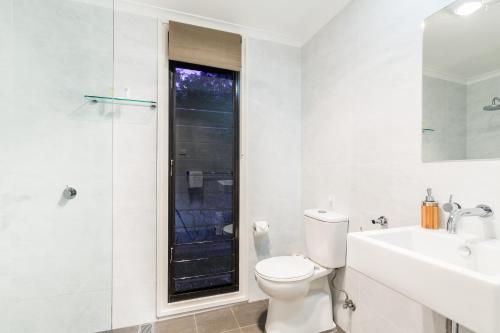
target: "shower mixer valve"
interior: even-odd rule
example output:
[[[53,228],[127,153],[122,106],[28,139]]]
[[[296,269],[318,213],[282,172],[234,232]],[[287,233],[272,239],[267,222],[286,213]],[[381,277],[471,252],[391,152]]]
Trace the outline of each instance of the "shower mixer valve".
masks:
[[[72,187],[66,186],[65,190],[63,192],[63,196],[65,199],[70,200],[76,197],[77,193],[76,189],[75,189]]]
[[[371,220],[372,224],[378,224],[383,228],[387,228],[388,226],[388,220],[385,216],[381,216],[376,220]]]

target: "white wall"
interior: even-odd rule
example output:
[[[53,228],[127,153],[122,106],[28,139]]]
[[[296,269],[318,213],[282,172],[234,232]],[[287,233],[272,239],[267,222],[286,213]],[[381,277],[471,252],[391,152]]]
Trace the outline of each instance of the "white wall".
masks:
[[[156,204],[157,111],[143,106],[120,106],[115,109],[113,128],[113,250],[113,327],[126,327],[156,320]],[[115,61],[115,96],[126,98],[126,89],[131,99],[157,100],[158,88],[158,77],[157,62],[158,26],[156,17],[137,15],[115,10],[115,26],[114,53]]]
[[[500,192],[499,161],[485,161],[421,163],[422,32],[421,23],[428,16],[451,1],[415,0],[400,2],[385,0],[355,0],[304,46],[302,53],[303,181],[303,207],[320,206],[327,207],[329,194],[335,197],[335,209],[350,216],[350,230],[372,229],[370,220],[381,215],[387,216],[392,227],[419,224],[419,206],[427,187],[433,187],[438,200],[444,202],[451,192],[463,206],[470,207],[483,202],[500,210]],[[382,286],[376,295],[378,303],[361,302],[361,307],[351,316],[341,309],[336,310],[339,323],[351,333],[366,332],[353,323],[377,326],[381,321],[380,309],[398,307],[418,320],[418,314],[411,314],[411,308],[419,305],[405,298],[394,304],[390,303],[390,291]],[[389,323],[385,332],[425,332],[420,329],[398,322],[398,314],[384,315]],[[369,295],[370,287],[359,285],[359,295]],[[473,224],[481,228],[489,228],[472,219],[461,224]]]
[[[245,130],[243,139],[245,157],[247,186],[244,195],[248,209],[247,215],[241,217],[250,223],[256,220],[268,220],[271,225],[271,235],[262,242],[253,243],[251,227],[241,236],[249,238],[249,298],[255,300],[264,297],[254,282],[253,269],[256,260],[272,255],[303,251],[301,236],[300,189],[301,138],[300,121],[300,49],[273,42],[250,37],[240,30],[246,38],[246,57],[243,116]],[[123,327],[156,321],[156,204],[156,181],[156,112],[169,112],[164,107],[155,112],[142,108],[122,107],[114,123],[114,166],[113,170],[114,188],[114,231],[113,327]],[[222,29],[229,28],[199,18],[194,21],[163,9],[133,6],[126,1],[117,1],[116,5],[115,26],[115,92],[118,97],[123,97],[124,89],[129,88],[131,98],[157,99],[157,24],[172,19]]]
[[[462,160],[467,159],[467,85],[429,76],[423,76],[422,119],[422,127],[434,130],[422,132],[422,157],[423,161],[428,162],[448,160]]]
[[[69,332],[93,332],[109,329],[111,325],[112,217],[112,122],[108,115],[108,109],[85,101],[84,94],[108,94],[113,84],[113,14],[110,10],[72,1],[48,0],[42,1],[0,1],[0,8],[0,59],[0,211],[0,320],[2,332],[64,333]],[[71,201],[62,200],[62,193],[66,185],[74,186],[79,194]]]
[[[271,256],[286,255],[303,251],[302,228],[302,215],[300,207],[301,195],[300,180],[301,158],[300,66],[300,49],[271,42],[247,39],[246,47],[247,105],[245,112],[247,174],[246,172],[247,185],[245,191],[247,198],[248,215],[246,219],[250,224],[246,232],[250,235],[249,278],[249,300],[261,299],[265,297],[256,284],[254,277],[254,266],[258,261]],[[268,220],[270,227],[269,235],[257,238],[252,237],[252,221]]]

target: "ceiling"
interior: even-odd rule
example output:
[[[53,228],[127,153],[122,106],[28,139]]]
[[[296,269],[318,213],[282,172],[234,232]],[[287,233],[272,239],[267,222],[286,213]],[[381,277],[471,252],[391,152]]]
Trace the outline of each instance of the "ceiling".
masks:
[[[467,82],[489,74],[500,73],[500,3],[496,3],[469,16],[460,16],[453,14],[449,9],[444,9],[427,19],[425,23],[424,44],[424,69],[430,72],[439,73],[459,81]]]
[[[153,5],[193,15],[205,17],[238,25],[261,31],[283,36],[283,40],[289,40],[298,45],[302,45],[306,42],[341,10],[351,0],[304,0],[300,1],[280,0],[137,0]]]

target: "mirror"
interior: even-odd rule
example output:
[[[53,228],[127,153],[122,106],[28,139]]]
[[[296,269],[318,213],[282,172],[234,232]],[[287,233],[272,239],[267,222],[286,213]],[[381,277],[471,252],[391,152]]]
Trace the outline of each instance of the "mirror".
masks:
[[[459,0],[431,16],[424,23],[423,84],[422,99],[422,158],[424,162],[451,160],[486,159],[500,158],[500,0]]]

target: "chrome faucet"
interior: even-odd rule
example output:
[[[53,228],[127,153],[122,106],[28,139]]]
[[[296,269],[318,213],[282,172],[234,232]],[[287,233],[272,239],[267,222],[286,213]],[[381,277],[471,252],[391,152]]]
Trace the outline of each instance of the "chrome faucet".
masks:
[[[473,216],[484,217],[482,218],[493,216],[493,210],[489,206],[482,204],[479,205],[474,208],[466,208],[462,209],[458,203],[452,201],[452,196],[450,196],[449,202],[443,206],[443,209],[450,214],[447,221],[446,228],[447,231],[452,234],[456,234],[457,230],[456,226],[459,220],[463,217]]]
[[[385,216],[381,216],[376,220],[371,220],[372,224],[378,224],[383,228],[388,228],[388,224],[389,224],[388,220]]]

